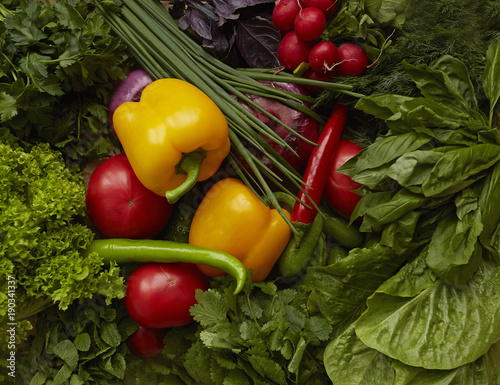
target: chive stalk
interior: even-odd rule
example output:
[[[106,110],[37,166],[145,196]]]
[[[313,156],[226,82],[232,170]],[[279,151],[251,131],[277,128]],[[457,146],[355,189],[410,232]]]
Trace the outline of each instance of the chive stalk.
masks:
[[[232,145],[231,153],[238,152],[252,170],[253,176],[247,172],[245,177],[243,168],[235,161],[236,157],[230,157],[231,162],[247,185],[256,193],[253,183],[265,195],[264,199],[272,203],[295,232],[294,227],[285,215],[270,186],[268,181],[286,191],[282,183],[282,178],[263,165],[249,150],[242,140],[246,141],[270,158],[285,178],[301,189],[301,176],[281,157],[275,151],[262,135],[266,136],[280,145],[292,149],[276,133],[242,105],[235,97],[260,111],[295,134],[289,127],[263,109],[250,99],[246,94],[264,95],[307,113],[320,121],[320,116],[300,104],[304,96],[292,94],[261,83],[260,80],[314,85],[350,95],[362,96],[351,92],[351,86],[299,78],[292,75],[273,74],[266,70],[249,70],[232,68],[209,54],[190,37],[180,29],[168,11],[161,3],[154,0],[123,0],[119,7],[109,2],[94,2],[97,9],[116,34],[123,40],[138,63],[155,79],[173,77],[188,81],[205,93],[218,105],[228,122],[230,140]]]

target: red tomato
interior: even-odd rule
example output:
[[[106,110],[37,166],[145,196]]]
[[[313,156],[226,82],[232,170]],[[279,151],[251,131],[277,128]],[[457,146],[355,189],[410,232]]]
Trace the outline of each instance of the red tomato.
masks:
[[[352,191],[361,187],[362,185],[354,181],[348,176],[337,171],[343,164],[361,151],[361,149],[357,144],[345,139],[341,139],[333,159],[323,197],[332,209],[340,215],[346,218],[350,218],[355,207],[361,198],[360,196]]]
[[[188,309],[196,303],[195,294],[196,289],[207,290],[208,286],[207,279],[195,265],[187,263],[146,263],[133,271],[127,281],[127,291],[124,301],[125,307],[130,317],[141,326],[149,328],[167,328],[186,325],[194,321]]]
[[[169,220],[172,209],[166,198],[158,195],[146,188],[137,178],[125,154],[118,154],[100,164],[91,175],[88,186],[86,198],[87,211],[91,221],[98,231],[108,238],[123,238],[142,239],[151,238],[158,234],[165,226]]]
[[[152,357],[162,352],[164,345],[163,339],[166,333],[166,329],[156,329],[146,328],[139,326],[137,330],[128,338],[127,343],[130,350],[135,356],[143,358]]]

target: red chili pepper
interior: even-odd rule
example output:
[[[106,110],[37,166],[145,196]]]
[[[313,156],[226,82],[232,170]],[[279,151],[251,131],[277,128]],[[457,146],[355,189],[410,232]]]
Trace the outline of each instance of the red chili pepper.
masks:
[[[303,191],[299,191],[298,198],[294,206],[291,217],[291,221],[306,224],[311,224],[317,213],[317,209],[314,205],[319,206],[319,205],[328,176],[330,166],[341,136],[347,117],[347,107],[340,102],[336,102],[332,112],[322,131],[318,140],[318,145],[313,150],[310,157],[304,174],[302,187],[312,200],[313,204]]]

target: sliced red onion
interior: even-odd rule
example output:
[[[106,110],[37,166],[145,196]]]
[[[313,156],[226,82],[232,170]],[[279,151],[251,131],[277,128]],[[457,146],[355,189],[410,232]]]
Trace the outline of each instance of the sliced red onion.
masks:
[[[116,88],[110,100],[108,108],[108,121],[113,132],[115,132],[112,117],[117,107],[123,103],[135,101],[136,102],[140,100],[141,94],[145,87],[153,81],[149,75],[145,70],[139,69],[130,72],[126,78],[122,79]]]

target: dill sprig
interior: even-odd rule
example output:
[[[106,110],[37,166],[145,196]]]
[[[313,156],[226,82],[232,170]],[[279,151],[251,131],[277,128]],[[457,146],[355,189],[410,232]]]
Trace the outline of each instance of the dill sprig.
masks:
[[[402,65],[403,61],[416,65],[424,63],[430,64],[439,57],[445,54],[451,55],[464,62],[469,70],[471,79],[476,88],[477,95],[480,102],[484,99],[481,84],[485,61],[485,56],[488,45],[493,42],[500,40],[500,2],[492,0],[410,0],[406,13],[405,22],[400,30],[395,31],[379,27],[385,35],[395,32],[391,39],[391,44],[385,47],[377,63],[362,76],[358,77],[338,78],[336,82],[352,86],[354,91],[367,95],[385,93],[395,93],[403,95],[414,96],[419,92],[404,70]],[[324,91],[320,102],[327,103],[332,98],[338,96],[334,92]]]

